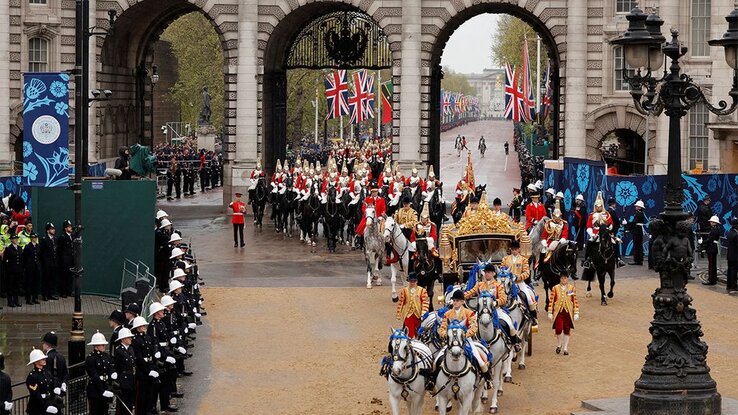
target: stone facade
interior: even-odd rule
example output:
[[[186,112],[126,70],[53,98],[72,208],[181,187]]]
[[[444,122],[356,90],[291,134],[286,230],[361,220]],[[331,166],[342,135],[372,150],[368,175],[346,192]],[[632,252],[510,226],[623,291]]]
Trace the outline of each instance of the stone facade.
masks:
[[[470,85],[476,89],[476,95],[479,100],[482,117],[502,118],[504,114],[504,105],[505,69],[484,69],[482,73],[464,74]]]
[[[438,101],[441,54],[451,34],[469,18],[482,13],[509,13],[524,20],[536,28],[555,63],[554,85],[558,93],[554,96],[560,155],[599,159],[599,142],[611,130],[627,128],[649,137],[649,165],[657,174],[665,171],[667,122],[664,116],[648,121],[633,109],[628,92],[615,90],[615,50],[607,42],[627,28],[624,14],[615,12],[621,0],[351,0],[334,1],[281,0],[91,0],[91,26],[106,28],[109,8],[118,11],[114,35],[92,38],[90,86],[114,91],[111,101],[96,104],[90,111],[90,161],[105,158],[119,143],[137,139],[138,130],[147,136],[151,124],[150,101],[145,97],[142,109],[138,96],[150,97],[150,84],[137,74],[153,64],[152,46],[166,25],[183,14],[196,11],[206,15],[219,35],[224,52],[225,108],[226,198],[232,190],[243,190],[256,159],[262,159],[267,169],[274,161],[275,120],[272,105],[279,96],[291,39],[306,23],[332,10],[355,10],[365,12],[385,31],[392,55],[394,157],[404,165],[420,160],[431,164],[437,156],[438,134]],[[0,3],[0,132],[0,160],[12,159],[21,131],[21,73],[28,69],[28,39],[39,36],[49,41],[48,70],[71,70],[74,60],[74,0],[49,0],[43,5],[29,4],[28,0],[8,0]],[[706,57],[685,56],[685,69],[718,98],[731,87],[731,73],[724,61],[722,50],[712,49]],[[733,139],[738,140],[734,117],[719,120],[710,118],[708,164],[734,170]],[[689,43],[692,0],[654,0],[667,28],[674,26],[684,29],[682,39]],[[727,2],[712,2],[709,39],[719,37],[726,28],[723,18],[731,9]],[[689,121],[684,119],[684,162],[689,165]],[[106,114],[115,114],[116,123],[123,127],[108,133]]]

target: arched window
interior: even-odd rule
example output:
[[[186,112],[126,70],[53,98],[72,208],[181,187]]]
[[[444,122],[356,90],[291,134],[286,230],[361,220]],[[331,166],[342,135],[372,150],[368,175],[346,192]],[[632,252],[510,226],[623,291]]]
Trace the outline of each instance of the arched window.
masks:
[[[49,58],[48,51],[49,44],[48,40],[41,38],[31,38],[28,42],[28,68],[29,72],[44,72],[48,71],[48,62]]]

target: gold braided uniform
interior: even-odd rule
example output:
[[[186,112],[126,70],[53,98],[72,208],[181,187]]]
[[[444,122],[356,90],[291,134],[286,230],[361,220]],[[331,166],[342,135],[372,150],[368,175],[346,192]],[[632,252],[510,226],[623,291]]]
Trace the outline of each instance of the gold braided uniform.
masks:
[[[479,295],[481,292],[486,291],[490,292],[491,294],[495,296],[497,303],[497,307],[500,307],[506,304],[507,300],[507,295],[503,287],[499,282],[494,279],[489,281],[482,279],[484,280],[479,281],[475,286],[464,294],[465,300]]]
[[[514,260],[512,255],[508,255],[503,258],[500,265],[509,268],[511,272],[515,277],[515,282],[522,282],[529,277],[529,269],[528,262],[527,258],[521,255],[517,255],[517,259]]]
[[[412,207],[409,206],[400,208],[395,214],[394,219],[399,225],[403,225],[405,229],[412,231],[418,222],[418,214]]]
[[[441,325],[438,330],[439,336],[445,339],[446,337],[448,328],[453,320],[457,320],[462,325],[467,326],[466,337],[469,338],[474,337],[478,329],[475,312],[463,306],[457,311],[452,308],[445,313]]]
[[[427,292],[423,287],[418,286],[413,289],[409,287],[405,287],[400,291],[396,314],[398,319],[403,319],[413,315],[420,318],[428,311],[429,305],[429,298]]]

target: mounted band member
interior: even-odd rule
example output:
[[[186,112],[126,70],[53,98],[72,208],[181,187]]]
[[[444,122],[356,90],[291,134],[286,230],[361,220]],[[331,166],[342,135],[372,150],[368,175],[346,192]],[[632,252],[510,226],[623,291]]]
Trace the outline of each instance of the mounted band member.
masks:
[[[589,237],[585,250],[585,260],[583,266],[586,268],[591,268],[591,263],[590,256],[593,243],[598,242],[599,240],[598,235],[600,226],[606,225],[611,230],[613,226],[612,218],[609,213],[605,210],[603,197],[601,191],[598,191],[594,206],[594,211],[589,215],[586,226],[586,230]],[[615,245],[618,242],[613,238],[612,240]]]
[[[402,200],[402,207],[395,213],[394,218],[402,230],[403,233],[409,241],[412,233],[413,233],[415,226],[418,222],[418,213],[412,208],[409,197],[404,197]]]
[[[546,215],[546,210],[543,204],[541,204],[539,200],[540,198],[535,185],[531,184],[527,186],[530,193],[531,201],[526,207],[525,213],[526,221],[526,232]]]
[[[551,255],[558,245],[560,243],[565,243],[568,239],[568,225],[562,218],[562,213],[560,209],[560,205],[558,199],[555,203],[552,220],[548,221],[544,226],[541,236],[541,244],[543,245],[542,254],[546,254],[544,262],[548,262]]]
[[[525,281],[529,278],[529,270],[528,259],[524,256],[520,254],[520,245],[519,241],[515,240],[510,243],[511,254],[504,257],[501,262],[501,266],[507,267],[514,276],[519,289],[524,293],[532,319],[532,328],[537,328],[537,304],[534,291]]]
[[[429,171],[427,179],[425,181],[425,186],[423,194],[425,202],[429,201],[435,189],[442,189],[442,182],[439,180],[437,180],[434,172],[433,165],[429,166]]]
[[[403,328],[407,328],[408,337],[415,338],[417,331],[420,326],[422,317],[429,309],[430,300],[427,291],[422,287],[417,284],[418,279],[416,273],[412,272],[408,274],[408,286],[403,288],[400,292],[396,315],[398,320],[403,320]]]
[[[454,324],[466,327],[466,332],[465,334],[467,339],[473,338],[476,334],[478,327],[475,313],[464,306],[464,295],[461,290],[455,290],[451,297],[453,302],[452,308],[445,313],[441,324],[438,330],[438,334],[442,339],[446,339],[448,328]],[[488,370],[488,365],[485,357],[481,356],[476,347],[471,347],[471,351],[481,370],[485,374]]]
[[[376,182],[370,182],[370,195],[366,197],[362,206],[362,219],[355,229],[355,234],[359,237],[363,237],[366,224],[366,207],[371,206],[374,208],[376,217],[380,224],[380,229],[384,228],[383,227],[382,223],[386,214],[386,206],[384,198],[380,197],[378,194],[379,189]],[[387,255],[389,256],[391,252],[391,247]]]

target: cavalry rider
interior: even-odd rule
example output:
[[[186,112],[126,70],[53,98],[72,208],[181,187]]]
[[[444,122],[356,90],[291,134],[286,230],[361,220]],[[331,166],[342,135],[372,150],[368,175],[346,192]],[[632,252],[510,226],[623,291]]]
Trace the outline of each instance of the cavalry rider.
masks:
[[[569,355],[568,348],[570,337],[570,330],[574,328],[573,321],[579,320],[579,305],[576,294],[576,288],[572,285],[568,283],[568,276],[565,272],[560,275],[560,283],[552,288],[549,294],[549,299],[548,318],[553,321],[553,328],[557,337],[557,344],[556,353],[559,354],[563,347],[564,355]]]
[[[505,307],[507,300],[507,295],[503,286],[497,281],[496,277],[495,266],[488,262],[483,269],[483,278],[477,281],[474,287],[464,293],[465,300],[481,295],[485,291],[490,293],[495,299],[497,308]],[[519,345],[521,341],[518,335],[517,330],[512,321],[508,313],[499,312],[497,317],[501,320],[504,321],[507,327],[509,335],[513,345],[516,345],[516,350],[519,351]]]
[[[405,179],[405,186],[410,186],[413,190],[413,195],[416,188],[420,188],[421,190],[425,190],[425,184],[422,178],[419,177],[417,169],[413,163],[412,171],[411,172],[411,176]]]
[[[546,210],[543,204],[539,202],[540,196],[537,191],[537,188],[532,184],[528,185],[528,189],[530,193],[531,201],[526,207],[525,215],[526,219],[526,232],[546,215]]]
[[[501,266],[508,268],[515,278],[518,287],[525,295],[527,302],[528,309],[530,312],[532,320],[532,328],[536,330],[538,325],[537,318],[537,306],[536,297],[534,291],[526,282],[529,278],[529,270],[528,259],[524,256],[520,254],[520,244],[518,240],[513,240],[510,245],[511,254],[504,257],[501,262]]]
[[[435,246],[438,239],[438,234],[436,226],[430,219],[427,203],[425,204],[420,215],[420,222],[416,224],[410,237],[410,241],[413,248],[415,247],[415,241],[419,238],[424,237],[428,244],[429,253],[435,258],[438,258],[437,250]]]
[[[430,302],[429,296],[425,288],[418,286],[418,279],[416,273],[412,272],[408,274],[408,285],[400,291],[396,314],[398,320],[403,320],[403,327],[407,329],[408,337],[414,339],[421,324],[421,317],[428,311]]]
[[[452,302],[452,308],[445,313],[441,324],[438,330],[438,334],[445,341],[449,327],[455,324],[466,327],[466,338],[471,339],[476,335],[478,327],[475,313],[464,306],[464,295],[461,290],[455,290],[451,296]],[[472,345],[471,349],[472,353],[478,364],[482,373],[488,373],[488,365],[485,357],[480,354],[477,348]]]
[[[554,206],[552,217],[552,219],[545,224],[541,236],[541,244],[543,245],[542,254],[548,253],[545,257],[544,262],[548,262],[551,255],[557,247],[559,243],[565,243],[568,239],[568,225],[562,218],[559,201],[557,200]]]
[[[362,206],[362,219],[355,229],[355,234],[359,237],[363,238],[363,236],[366,224],[366,208],[369,206],[373,207],[375,211],[375,218],[379,221],[383,221],[386,214],[386,204],[384,199],[378,195],[379,190],[376,182],[372,181],[370,184],[370,195],[366,197]]]
[[[592,266],[590,257],[593,243],[599,241],[599,236],[598,234],[601,226],[606,225],[611,231],[613,227],[612,216],[605,210],[603,197],[601,191],[598,192],[594,205],[594,211],[589,216],[586,225],[586,230],[589,237],[585,250],[585,259],[583,263],[583,268],[589,268]],[[613,244],[617,243],[614,237],[612,237]]]
[[[248,190],[249,201],[253,201],[253,194],[256,187],[257,182],[260,177],[265,177],[264,171],[262,170],[261,161],[257,160],[256,166],[251,173],[250,177],[251,185]]]
[[[395,222],[399,225],[406,238],[410,239],[415,227],[418,222],[418,214],[412,207],[410,198],[406,196],[402,200],[402,206],[394,215]]]
[[[345,162],[342,167],[341,175],[338,182],[341,192],[348,191],[353,188],[353,179],[349,175],[348,169]]]
[[[377,181],[380,188],[386,185],[390,188],[393,180],[392,170],[391,165],[388,159],[384,162],[384,171],[380,173]]]
[[[433,165],[430,165],[427,179],[425,181],[425,188],[423,192],[423,197],[426,202],[429,202],[436,188],[442,190],[442,182],[436,179],[433,167]],[[441,202],[443,202],[442,195],[441,197]]]
[[[279,159],[277,159],[276,164],[275,171],[272,176],[270,182],[272,188],[271,192],[275,194],[278,190],[279,185],[283,182],[284,176],[282,165]]]

